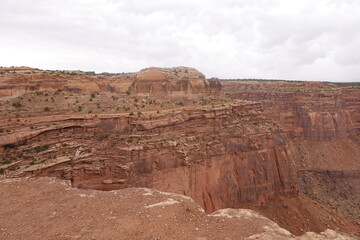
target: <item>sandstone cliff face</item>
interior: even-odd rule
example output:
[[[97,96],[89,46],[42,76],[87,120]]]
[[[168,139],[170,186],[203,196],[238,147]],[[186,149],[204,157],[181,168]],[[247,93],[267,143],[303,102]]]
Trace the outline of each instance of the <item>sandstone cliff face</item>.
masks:
[[[360,180],[359,176],[360,172],[360,92],[358,83],[350,84],[340,84],[295,82],[243,82],[223,82],[226,93],[236,98],[252,100],[261,103],[264,107],[264,115],[281,125],[285,132],[291,139],[288,143],[292,152],[295,156],[298,173],[298,181],[300,185],[300,191],[313,199],[356,219],[360,210],[358,202],[360,194]]]
[[[115,93],[119,93],[130,92],[138,94],[156,96],[165,96],[182,97],[194,95],[202,95],[211,93],[219,95],[221,90],[221,85],[220,81],[213,79],[209,82],[202,73],[193,68],[184,67],[166,68],[157,68],[153,67],[144,69],[137,73],[119,74],[110,77],[101,75],[88,75],[82,72],[76,72],[42,71],[33,69],[21,68],[7,69],[0,72],[0,98],[7,97],[15,97],[27,93],[36,91],[47,90],[53,91],[60,90],[76,93],[102,92]]]
[[[140,71],[136,76],[135,80],[129,88],[130,92],[132,92],[157,96],[179,95],[182,96],[190,94],[202,94],[209,93],[209,84],[204,75],[192,68],[178,67],[176,68],[148,68]]]
[[[5,154],[14,147],[30,157],[40,144],[46,144],[48,149],[35,155],[40,160],[33,164],[23,160],[19,165],[19,172],[26,175],[45,176],[54,176],[72,180],[74,185],[81,188],[89,188],[106,190],[130,187],[148,187],[190,196],[209,212],[226,207],[237,207],[247,203],[264,203],[276,195],[295,196],[297,192],[294,158],[286,143],[286,139],[280,129],[261,115],[262,109],[260,104],[247,102],[239,102],[230,106],[210,108],[197,108],[165,113],[155,116],[130,117],[126,115],[106,115],[95,118],[70,117],[66,116],[43,118],[41,125],[35,130],[29,132],[28,127],[20,128],[12,133],[1,136],[0,141]],[[66,154],[58,156],[58,152],[66,152]],[[16,146],[26,141],[26,145]],[[66,146],[60,143],[67,142]]]
[[[360,91],[354,90],[336,92],[325,92],[321,93],[315,92],[243,92],[230,93],[233,97],[241,99],[246,99],[263,103],[265,111],[265,115],[281,124],[284,130],[296,136],[311,140],[327,140],[346,137],[350,135],[360,135]]]
[[[309,230],[323,231],[325,226],[329,226],[327,220],[320,226],[316,217],[309,220],[309,209],[320,209],[309,200],[302,201],[297,195],[297,180],[301,183],[314,178],[309,176],[327,173],[325,178],[315,181],[313,185],[329,181],[340,172],[341,182],[348,182],[349,189],[358,185],[359,135],[359,91],[353,89],[325,88],[322,83],[269,83],[263,84],[251,83],[241,92],[236,85],[224,83],[227,94],[244,100],[235,101],[221,93],[223,84],[217,79],[206,80],[203,75],[193,69],[178,68],[170,69],[149,68],[133,74],[122,74],[110,77],[96,75],[90,76],[80,72],[68,73],[41,71],[30,72],[26,69],[20,69],[21,74],[9,72],[0,74],[0,178],[8,178],[16,176],[54,176],[71,181],[73,187],[89,189],[109,190],[136,187],[147,187],[190,196],[208,212],[223,208],[258,205],[267,215],[295,233],[299,234]],[[337,196],[349,196],[340,191]],[[332,228],[339,227],[340,223],[334,223]],[[324,213],[324,219],[333,214]],[[342,181],[350,177],[353,181]],[[307,219],[300,223],[297,219]],[[300,86],[300,93],[295,89]],[[352,151],[347,150],[351,144]],[[327,194],[325,200],[331,199]]]
[[[126,92],[134,79],[133,74],[127,74],[111,77],[79,75],[70,75],[57,72],[34,72],[36,73],[22,74],[13,74],[9,73],[0,75],[0,98],[9,97],[16,97],[26,93],[45,90],[55,91],[58,90],[63,90],[75,93],[86,92],[84,93],[95,92],[107,92],[112,93]]]

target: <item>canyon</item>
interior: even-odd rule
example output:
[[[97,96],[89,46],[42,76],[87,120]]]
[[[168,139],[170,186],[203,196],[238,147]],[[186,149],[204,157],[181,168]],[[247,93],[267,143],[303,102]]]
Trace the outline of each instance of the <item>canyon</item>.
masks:
[[[358,83],[349,84],[326,83],[316,82],[312,83],[298,82],[270,82],[256,83],[251,81],[239,83],[230,81],[226,86],[228,94],[235,98],[244,99],[259,102],[265,107],[264,115],[281,125],[286,134],[290,139],[292,152],[297,156],[296,165],[299,187],[302,193],[345,214],[358,218],[359,214],[359,201],[360,193],[359,189],[360,179],[359,149],[360,137],[360,91]]]
[[[358,84],[346,84],[311,82],[265,81],[237,81],[209,79],[195,69],[186,67],[168,68],[148,68],[135,73],[109,74],[75,71],[48,71],[25,68],[0,68],[0,132],[1,180],[53,177],[68,181],[71,186],[79,189],[111,191],[138,188],[147,188],[189,196],[208,214],[227,208],[249,208],[261,213],[292,233],[298,235],[311,231],[319,233],[331,229],[350,234],[354,237],[360,236],[360,188],[360,89]]]

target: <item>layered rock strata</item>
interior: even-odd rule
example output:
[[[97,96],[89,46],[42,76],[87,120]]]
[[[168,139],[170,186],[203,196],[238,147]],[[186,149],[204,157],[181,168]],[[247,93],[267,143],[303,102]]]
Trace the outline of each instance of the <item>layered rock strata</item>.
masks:
[[[155,96],[182,97],[195,95],[214,94],[220,94],[222,85],[218,79],[207,80],[204,75],[195,69],[187,67],[159,68],[151,67],[153,68],[147,68],[135,73],[130,73],[116,74],[109,76],[103,75],[89,74],[77,71],[73,72],[69,71],[43,71],[35,69],[25,68],[0,68],[0,98],[9,97],[15,97],[27,93],[37,91],[47,90],[51,91],[62,90],[75,93],[103,92],[114,93],[124,93],[124,92]]]
[[[76,187],[106,190],[134,187],[147,187],[186,195],[191,197],[209,212],[226,207],[237,207],[245,203],[262,204],[276,195],[296,196],[297,192],[294,158],[286,143],[286,138],[280,129],[270,121],[262,116],[261,104],[241,101],[225,107],[221,106],[184,109],[151,116],[145,113],[140,118],[123,114],[102,115],[95,118],[91,115],[86,117],[56,116],[41,119],[35,129],[30,131],[26,125],[0,137],[0,143],[3,147],[2,154],[10,156],[15,152],[21,152],[27,157],[19,163],[17,173],[21,175],[42,176],[54,176],[71,180]],[[33,157],[38,159],[32,162]]]
[[[268,117],[277,122],[288,132],[295,136],[310,140],[327,140],[346,137],[352,135],[360,136],[360,90],[344,90],[334,88],[318,90],[312,88],[313,92],[306,89],[311,89],[312,83],[304,83],[297,90],[293,90],[297,83],[286,83],[284,88],[280,91],[282,83],[272,83],[278,88],[272,89],[268,85],[268,89],[251,89],[251,84],[239,82],[224,82],[225,86],[225,92],[235,98],[261,102],[265,110],[264,114]],[[258,86],[269,84],[258,82]],[[326,86],[322,83],[316,83],[321,86]],[[246,86],[241,88],[242,84]]]

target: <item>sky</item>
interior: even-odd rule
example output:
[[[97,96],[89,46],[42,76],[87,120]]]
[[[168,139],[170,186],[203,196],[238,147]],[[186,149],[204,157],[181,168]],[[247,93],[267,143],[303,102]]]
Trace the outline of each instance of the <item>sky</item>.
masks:
[[[161,67],[187,66],[196,68],[208,77],[218,77],[223,79],[248,78],[285,79],[319,81],[336,81],[341,82],[360,81],[360,0],[354,0],[226,0],[55,0],[1,0],[0,9],[0,66],[28,66],[42,69],[63,70],[78,70],[102,72],[135,72],[150,66]]]

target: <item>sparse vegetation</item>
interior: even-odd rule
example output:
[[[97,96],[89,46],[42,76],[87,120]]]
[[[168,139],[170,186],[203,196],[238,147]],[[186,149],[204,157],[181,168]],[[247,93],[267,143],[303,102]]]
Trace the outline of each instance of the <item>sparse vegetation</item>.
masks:
[[[34,148],[35,152],[37,153],[48,150],[49,149],[49,145],[45,145],[41,146],[38,146]]]
[[[12,166],[8,168],[8,170],[13,171],[15,171],[19,169],[19,166]]]
[[[91,153],[92,151],[92,149],[87,149],[83,152],[87,153]]]
[[[20,102],[15,102],[11,105],[14,107],[19,108],[23,106]]]

